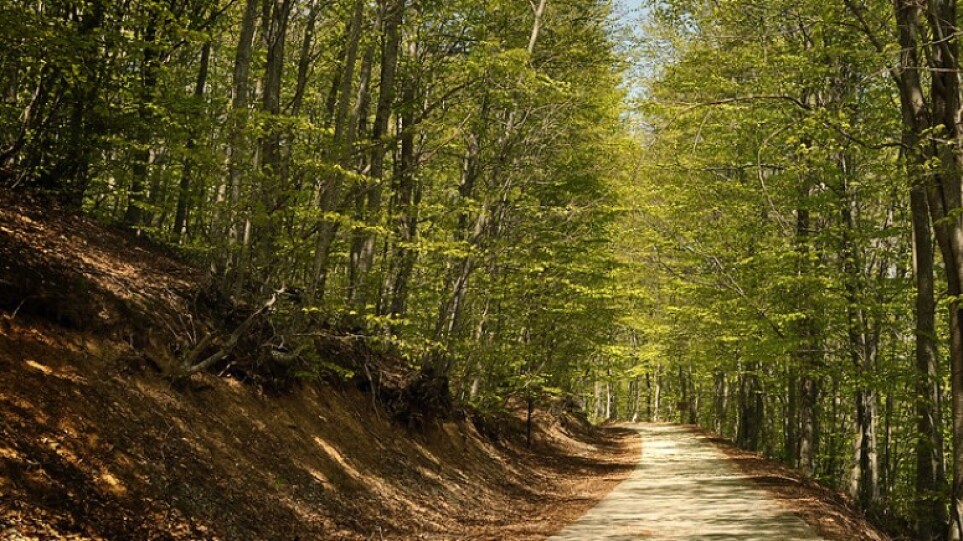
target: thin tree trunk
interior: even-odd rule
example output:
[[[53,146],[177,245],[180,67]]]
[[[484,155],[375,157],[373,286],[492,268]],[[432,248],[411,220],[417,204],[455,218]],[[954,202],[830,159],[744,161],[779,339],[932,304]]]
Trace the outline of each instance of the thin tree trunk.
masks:
[[[653,403],[653,414],[651,418],[654,422],[659,422],[661,419],[661,395],[662,389],[661,366],[657,365],[655,375],[655,387]]]
[[[264,37],[267,50],[264,79],[262,87],[262,109],[270,118],[261,142],[261,165],[260,200],[265,214],[262,229],[256,232],[258,245],[255,253],[259,253],[261,262],[271,262],[275,256],[275,248],[281,225],[278,214],[284,206],[286,190],[281,151],[283,131],[276,123],[281,114],[281,98],[286,40],[289,17],[293,6],[293,0],[272,1],[266,13]],[[272,265],[265,265],[268,274],[274,270]],[[267,276],[262,276],[262,281],[267,281]]]
[[[450,337],[457,327],[467,293],[469,278],[474,267],[473,256],[463,257],[461,263],[455,265],[449,281],[452,285],[450,294],[442,304],[436,328],[436,337]],[[533,6],[534,17],[527,50],[530,57],[534,52],[540,31],[547,0],[539,0],[538,6]],[[476,179],[479,174],[477,160],[472,160],[472,145],[469,143],[469,153],[464,180],[459,190],[463,200],[472,190]],[[507,155],[512,142],[518,108],[514,106],[508,114],[505,131],[497,146],[500,150],[500,160]],[[489,216],[484,204],[476,218],[474,228],[469,245],[474,246],[483,238],[489,224],[494,218]],[[456,241],[461,237],[467,237],[467,216],[462,214],[459,218],[459,226],[456,232]],[[435,371],[440,367],[441,355],[430,355],[429,363]],[[500,170],[497,166],[491,177],[496,178],[501,177]],[[487,107],[487,98],[483,98],[483,112]]]
[[[760,438],[762,429],[764,406],[762,393],[759,382],[757,362],[750,362],[745,365],[745,370],[740,374],[739,391],[739,416],[736,443],[741,448],[752,451],[757,451],[760,447]]]
[[[866,512],[874,507],[878,499],[879,468],[878,459],[878,408],[876,391],[869,381],[875,371],[876,341],[867,328],[866,316],[861,307],[860,289],[863,282],[859,255],[852,239],[852,231],[855,226],[853,216],[853,203],[848,185],[843,184],[840,189],[842,196],[840,215],[842,234],[840,250],[845,283],[847,307],[848,347],[856,374],[857,386],[855,398],[856,412],[856,438],[854,444],[854,459],[851,479],[850,494]],[[845,159],[840,159],[844,180],[847,173]]]
[[[302,108],[304,95],[307,85],[311,65],[312,57],[311,51],[313,46],[317,18],[320,10],[321,4],[319,0],[311,0],[308,14],[302,39],[298,61],[298,66],[295,92],[291,102],[290,113],[293,116],[297,116]]]
[[[371,99],[371,79],[372,65],[374,61],[374,45],[369,43],[362,58],[357,97],[352,114],[352,121],[356,123],[357,137],[362,138],[366,136],[367,122]],[[359,294],[360,282],[363,277],[360,271],[360,255],[366,232],[365,228],[357,226],[352,229],[348,265],[348,284],[346,299],[349,306],[354,305]],[[366,221],[366,197],[369,187],[359,184],[352,187],[347,197],[348,201],[354,204],[353,220],[357,225]],[[358,160],[357,171],[364,173],[367,156],[362,154]]]
[[[343,165],[350,150],[350,134],[354,130],[348,124],[354,77],[365,4],[363,0],[357,0],[355,4],[349,32],[344,64],[340,76],[340,87],[335,115],[334,132],[335,161]],[[335,172],[319,191],[319,204],[322,216],[315,251],[313,267],[313,276],[310,292],[315,301],[323,300],[327,281],[330,251],[338,230],[338,222],[327,216],[336,211],[340,205],[342,186],[344,182],[343,175]]]
[[[401,124],[402,131],[400,160],[394,204],[394,212],[397,216],[395,231],[397,241],[393,257],[396,271],[392,279],[392,295],[389,313],[397,318],[403,316],[406,311],[410,277],[414,267],[417,252],[412,245],[417,239],[418,209],[421,188],[416,185],[415,171],[419,160],[415,148],[415,104],[418,98],[417,93],[418,79],[414,73],[404,84],[402,101],[405,105],[405,110],[402,115]],[[418,54],[417,43],[411,42],[409,54],[411,59],[416,59]]]
[[[926,198],[921,185],[916,181],[911,190],[911,203],[916,294],[915,317],[916,321],[915,344],[917,443],[916,449],[915,509],[917,537],[922,541],[932,541],[940,538],[947,520],[944,506],[941,502],[945,480],[940,400],[939,395],[939,378],[935,320],[934,256]]]
[[[197,143],[197,134],[192,132],[185,146],[187,155],[185,158],[179,188],[173,232],[174,239],[179,242],[186,233],[188,206],[194,163],[193,153]],[[202,108],[210,62],[211,42],[206,42],[202,47],[199,69],[193,95],[197,106]]]
[[[226,259],[225,269],[233,269],[239,278],[245,270],[241,268],[242,257],[234,249],[243,243],[246,230],[244,213],[240,212],[240,207],[244,168],[250,165],[248,161],[247,126],[250,91],[250,70],[257,24],[258,9],[261,4],[260,0],[247,0],[239,34],[233,69],[232,96],[230,126],[228,133],[228,174],[229,180],[228,199],[229,203],[226,219],[228,226],[228,241],[229,249]]]
[[[798,467],[799,459],[799,442],[798,438],[799,430],[799,410],[798,406],[799,396],[799,379],[797,375],[797,367],[791,364],[787,370],[787,399],[785,421],[785,439],[784,443],[785,457],[785,462],[792,467]]]
[[[378,98],[371,135],[372,147],[369,166],[369,175],[373,180],[373,184],[365,193],[365,212],[369,219],[377,216],[381,209],[383,186],[385,157],[389,149],[386,139],[393,105],[395,100],[395,85],[402,34],[401,30],[407,0],[388,0],[385,13]],[[357,246],[353,247],[352,260],[356,260],[356,270],[358,281],[362,281],[372,268],[377,236],[373,233],[367,232],[362,234]],[[364,304],[368,299],[360,298],[359,303]]]
[[[815,335],[813,315],[808,313],[798,326],[798,345],[794,354],[794,362],[800,371],[798,453],[798,468],[807,476],[813,475],[815,467],[816,444],[818,417],[817,411],[819,396],[819,387],[817,379],[817,340]],[[810,242],[809,238],[811,225],[809,211],[806,207],[810,194],[810,187],[807,182],[801,189],[801,205],[797,209],[796,248],[799,259],[799,274],[804,275],[809,272]]]
[[[601,381],[596,380],[594,383],[594,417],[597,419],[601,419],[604,412],[602,408],[602,404]]]
[[[698,413],[700,402],[701,394],[696,387],[691,367],[687,372],[687,376],[690,398],[688,402],[688,423],[694,425],[698,425]]]
[[[633,397],[632,415],[631,419],[633,423],[638,422],[641,406],[641,380],[637,377],[632,380],[632,384],[634,388]]]
[[[652,377],[650,372],[646,372],[645,376],[646,386],[646,420],[650,422],[656,421],[653,415],[653,403],[654,399],[652,383]]]
[[[144,44],[141,72],[141,85],[138,102],[138,124],[136,130],[137,147],[132,156],[131,183],[124,223],[129,227],[141,225],[145,215],[142,208],[145,200],[145,190],[151,153],[150,145],[153,132],[152,121],[153,116],[151,107],[156,89],[159,65],[159,54],[156,48],[157,17],[149,17],[142,37]]]
[[[714,377],[714,402],[713,406],[714,412],[713,429],[717,434],[722,434],[723,432],[726,409],[727,388],[725,376],[724,372],[717,372]]]

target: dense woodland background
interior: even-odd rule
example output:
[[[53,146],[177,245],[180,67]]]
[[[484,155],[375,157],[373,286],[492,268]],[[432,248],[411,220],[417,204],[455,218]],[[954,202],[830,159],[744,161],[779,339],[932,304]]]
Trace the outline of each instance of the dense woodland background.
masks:
[[[702,424],[849,493],[874,519],[920,539],[963,538],[963,334],[958,313],[963,271],[963,144],[957,3],[953,0],[653,1],[634,16],[604,0],[59,0],[0,4],[0,173],[6,186],[50,193],[66,206],[141,232],[210,270],[212,287],[227,299],[272,309],[271,354],[309,359],[313,373],[339,369],[312,347],[311,335],[338,328],[400,353],[421,370],[435,397],[488,410],[502,408],[511,396],[533,401],[564,395],[582,403],[595,419],[672,420]],[[180,354],[188,371],[205,369],[227,356],[200,358],[200,341]]]
[[[573,388],[614,331],[615,310],[607,303],[614,252],[609,243],[614,216],[611,180],[625,176],[628,142],[621,127],[620,63],[613,50],[611,8],[605,2],[487,2],[176,0],[172,1],[15,3],[2,8],[0,24],[11,43],[3,51],[2,163],[8,183],[55,192],[64,203],[169,243],[208,266],[226,293],[260,304],[282,286],[299,290],[300,308],[281,307],[290,329],[284,348],[299,351],[298,336],[316,325],[354,329],[389,341],[451,383],[456,397],[481,401],[510,389],[543,387],[550,372],[557,385]]]

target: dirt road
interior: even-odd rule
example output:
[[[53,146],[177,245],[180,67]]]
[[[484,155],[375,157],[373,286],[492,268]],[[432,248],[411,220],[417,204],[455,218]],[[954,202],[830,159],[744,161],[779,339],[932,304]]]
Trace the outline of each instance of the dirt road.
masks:
[[[727,539],[747,541],[816,541],[822,539],[808,525],[765,492],[753,486],[748,478],[721,452],[703,437],[681,426],[656,424],[632,425],[642,435],[642,453],[636,471],[594,508],[550,540],[554,541],[633,540],[722,540]]]

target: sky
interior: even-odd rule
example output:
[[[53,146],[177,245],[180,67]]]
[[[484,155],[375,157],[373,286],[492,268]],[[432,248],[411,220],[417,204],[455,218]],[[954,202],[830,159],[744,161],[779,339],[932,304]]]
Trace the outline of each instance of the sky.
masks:
[[[616,3],[630,8],[637,9],[643,4],[643,0],[616,0]]]
[[[620,11],[628,12],[632,17],[638,17],[641,13],[643,4],[649,0],[613,0],[614,3]]]
[[[632,37],[625,36],[631,41],[641,39],[642,33],[642,20],[645,16],[646,9],[642,5],[651,3],[652,0],[612,0],[615,8],[615,13],[619,15],[618,25],[626,28]],[[650,72],[651,67],[633,51],[634,47],[626,43],[627,47],[626,51],[628,59],[631,65],[626,82],[630,100],[640,97],[644,94],[644,90],[636,84],[638,76]]]

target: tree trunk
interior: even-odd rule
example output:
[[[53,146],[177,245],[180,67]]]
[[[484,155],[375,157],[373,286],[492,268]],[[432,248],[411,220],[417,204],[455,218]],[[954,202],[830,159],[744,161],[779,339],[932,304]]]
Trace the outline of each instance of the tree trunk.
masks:
[[[233,269],[238,276],[238,282],[243,273],[242,258],[236,249],[244,243],[245,232],[247,228],[244,224],[246,220],[240,208],[244,168],[251,163],[247,163],[249,151],[248,147],[247,128],[250,91],[250,68],[253,52],[260,0],[246,0],[234,61],[233,72],[231,114],[228,136],[228,170],[229,184],[228,197],[229,203],[226,217],[229,249],[225,260],[225,269]]]
[[[400,161],[394,201],[394,211],[396,215],[395,236],[397,240],[393,256],[395,272],[392,281],[391,300],[389,313],[396,317],[402,317],[406,312],[410,276],[413,271],[417,252],[413,245],[417,238],[418,210],[421,194],[415,175],[419,159],[415,147],[415,108],[418,97],[417,89],[418,77],[412,73],[404,85],[402,101],[406,109],[401,116],[401,127],[402,131]],[[410,43],[409,57],[413,60],[418,56],[417,43]]]
[[[700,402],[701,394],[695,385],[691,368],[691,365],[690,368],[687,372],[687,376],[689,391],[689,399],[687,403],[688,409],[688,423],[694,425],[698,425],[698,413]]]
[[[269,3],[270,9],[266,13],[264,37],[267,50],[264,79],[262,87],[262,110],[270,117],[261,142],[261,169],[260,198],[264,213],[262,229],[257,231],[259,260],[265,264],[275,257],[276,240],[280,233],[280,219],[278,215],[285,203],[286,186],[281,164],[282,129],[276,124],[281,114],[281,92],[287,30],[289,18],[294,0],[281,0]]]
[[[351,147],[351,135],[355,128],[349,125],[349,114],[357,57],[365,4],[364,0],[357,0],[355,4],[349,32],[344,64],[340,76],[340,87],[335,115],[334,132],[335,161],[344,166]],[[321,220],[315,251],[310,295],[317,302],[323,300],[328,276],[328,263],[331,249],[338,230],[338,221],[332,220],[329,215],[337,210],[341,201],[341,195],[344,179],[342,174],[335,172],[318,190],[320,200]]]
[[[762,392],[757,371],[759,366],[754,362],[746,363],[745,370],[740,374],[739,391],[739,416],[736,443],[740,448],[752,451],[759,451],[764,409]]]
[[[689,402],[690,399],[686,376],[684,368],[680,365],[678,369],[678,377],[681,399],[677,407],[679,415],[679,423],[687,423],[688,411],[690,407]]]
[[[197,135],[192,127],[192,132],[186,144],[186,155],[180,182],[173,231],[174,238],[178,243],[186,233],[188,205],[193,172],[194,160],[192,155],[196,147],[196,141]],[[211,42],[206,42],[202,47],[198,74],[193,95],[197,107],[203,107],[203,103],[210,62]]]
[[[385,13],[378,98],[371,135],[372,147],[369,165],[369,175],[372,179],[372,185],[364,194],[365,213],[370,219],[376,217],[380,211],[382,202],[385,157],[389,149],[387,138],[391,114],[395,99],[395,85],[402,34],[401,30],[407,0],[388,0]],[[364,232],[352,250],[352,261],[355,261],[357,279],[360,283],[370,271],[374,260],[376,237],[375,233]],[[365,304],[367,299],[359,298],[359,304]]]
[[[925,4],[930,31],[926,37],[928,50],[926,55],[931,73],[931,93],[928,105],[921,82],[920,43],[924,33],[920,31],[921,5],[909,0],[899,0],[894,5],[900,44],[900,67],[895,77],[900,95],[904,135],[917,145],[911,148],[911,164],[931,170],[927,164],[935,157],[940,166],[928,175],[924,185],[929,214],[946,272],[948,297],[952,299],[949,306],[952,431],[953,439],[952,458],[951,517],[948,539],[963,540],[963,338],[961,334],[959,297],[963,280],[963,223],[961,199],[960,155],[958,145],[950,146],[934,139],[932,127],[940,128],[939,139],[960,142],[960,133],[957,121],[960,111],[958,40],[956,25],[956,4],[954,0],[936,0]]]
[[[955,0],[935,0],[926,4],[933,45],[928,56],[931,63],[931,102],[933,122],[941,129],[938,136],[942,140],[953,141],[953,146],[938,141],[934,143],[939,161],[939,168],[927,191],[929,207],[947,274],[948,297],[953,300],[950,304],[950,344],[953,457],[953,476],[951,496],[951,515],[950,540],[963,540],[963,341],[959,298],[963,281],[963,216],[961,198],[960,130],[959,126],[960,102],[957,17]]]
[[[103,131],[100,109],[106,104],[101,94],[104,80],[100,71],[107,69],[106,58],[90,59],[81,66],[83,77],[72,77],[77,80],[69,85],[70,110],[63,156],[54,163],[47,163],[49,149],[40,147],[28,157],[29,169],[37,172],[40,186],[51,188],[59,194],[59,198],[67,207],[77,210],[81,209],[90,180],[92,153],[95,147],[90,139]],[[103,38],[94,38],[95,33],[104,27],[109,1],[95,1],[76,6],[89,5],[90,9],[81,16],[77,13],[77,36],[82,44],[93,38],[100,42]],[[52,102],[62,96],[54,96]]]
[[[632,380],[632,388],[634,392],[632,392],[633,398],[632,415],[631,420],[633,423],[638,422],[641,405],[641,380],[637,377]]]
[[[721,372],[716,372],[714,379],[714,399],[713,410],[714,408],[713,430],[718,434],[723,434],[725,424],[727,391],[725,373]]]
[[[860,503],[861,509],[868,510],[873,508],[878,498],[878,484],[879,476],[878,471],[877,432],[877,405],[875,392],[869,389],[859,389],[856,394],[856,437],[854,445],[854,459],[851,477],[850,496]]]
[[[790,365],[787,371],[787,399],[785,421],[785,431],[784,450],[785,462],[792,467],[798,467],[799,463],[799,409],[798,405],[799,397],[799,379],[797,375],[797,367]]]
[[[141,86],[138,98],[138,124],[136,130],[136,138],[137,148],[133,151],[131,173],[131,183],[124,223],[129,227],[141,225],[144,217],[143,209],[150,157],[150,145],[153,132],[152,121],[153,114],[151,107],[156,89],[159,65],[159,53],[155,45],[157,30],[157,16],[149,16],[142,39],[144,43],[141,71]]]
[[[313,45],[317,18],[320,10],[321,4],[320,0],[311,0],[299,54],[297,76],[294,96],[291,101],[290,112],[291,116],[297,116],[300,112],[303,102],[304,93],[306,89],[312,58],[311,50]]]
[[[601,419],[604,413],[602,402],[601,381],[596,380],[594,383],[594,405],[593,409],[594,413],[595,420]]]
[[[931,541],[941,538],[946,520],[945,506],[940,503],[944,493],[945,474],[943,460],[943,448],[935,316],[934,255],[927,205],[923,187],[915,181],[911,190],[911,207],[913,226],[914,264],[916,292],[915,316],[916,326],[915,334],[916,406],[917,429],[915,495],[916,534],[921,541]]]
[[[645,376],[646,386],[646,420],[650,422],[656,421],[653,413],[653,405],[654,399],[652,383],[652,377],[650,372],[646,372]]]
[[[812,314],[807,314],[797,326],[798,344],[793,354],[793,361],[800,372],[798,454],[798,467],[805,475],[810,476],[814,474],[817,439],[819,389],[817,369],[818,343]],[[811,188],[808,179],[801,189],[800,205],[797,209],[796,248],[799,259],[799,275],[805,275],[810,272],[810,214],[807,207]]]
[[[657,422],[661,421],[661,396],[662,390],[661,367],[657,365],[655,376],[655,386],[653,402],[653,414],[651,417],[652,421]]]
[[[851,478],[850,495],[858,502],[864,511],[868,511],[874,507],[878,499],[879,468],[878,457],[878,414],[877,393],[870,380],[875,372],[876,344],[877,340],[867,321],[867,317],[862,307],[861,291],[864,283],[859,254],[852,238],[852,232],[855,226],[853,215],[853,200],[845,180],[847,173],[844,159],[840,161],[843,177],[843,184],[840,188],[842,199],[840,207],[841,234],[840,251],[847,304],[848,348],[856,375],[857,386],[855,398],[856,412],[856,438],[854,444],[854,460]]]

